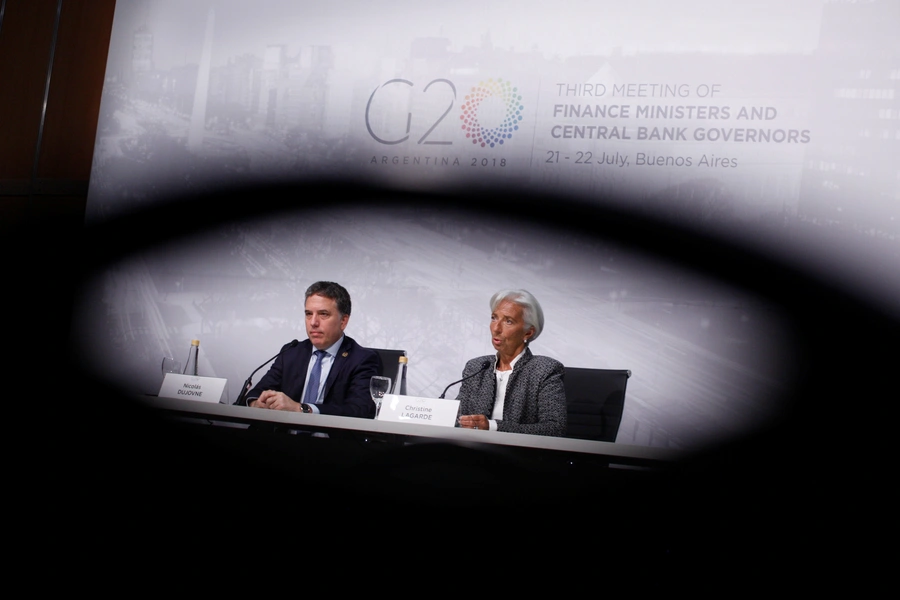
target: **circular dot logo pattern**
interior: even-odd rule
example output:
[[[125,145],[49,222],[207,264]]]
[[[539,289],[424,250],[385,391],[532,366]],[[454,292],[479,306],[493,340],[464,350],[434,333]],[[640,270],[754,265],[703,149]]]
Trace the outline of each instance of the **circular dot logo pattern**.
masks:
[[[524,108],[521,102],[522,96],[517,93],[517,89],[508,81],[490,79],[486,82],[481,82],[472,88],[469,94],[465,96],[461,114],[462,128],[473,144],[479,144],[483,147],[494,147],[512,138],[514,132],[518,130]],[[501,99],[506,108],[505,118],[500,125],[490,128],[485,127],[480,124],[478,118],[478,109],[484,101],[491,98]]]

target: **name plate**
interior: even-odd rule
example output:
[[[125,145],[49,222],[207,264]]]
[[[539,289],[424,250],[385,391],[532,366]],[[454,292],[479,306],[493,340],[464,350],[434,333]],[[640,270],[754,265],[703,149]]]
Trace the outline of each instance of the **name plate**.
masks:
[[[452,427],[455,426],[459,403],[457,400],[436,399],[401,395],[387,394],[383,398],[380,411],[376,420],[395,422]]]
[[[167,373],[157,396],[167,398],[193,400],[214,403],[219,403],[228,379],[186,375],[174,373]]]

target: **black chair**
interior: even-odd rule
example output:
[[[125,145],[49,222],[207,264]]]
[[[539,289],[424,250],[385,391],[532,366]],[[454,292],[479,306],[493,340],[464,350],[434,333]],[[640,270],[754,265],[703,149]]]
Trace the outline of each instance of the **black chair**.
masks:
[[[405,367],[400,374],[399,364],[399,359],[406,356],[406,351],[402,350],[370,348],[378,353],[382,363],[382,367],[378,374],[385,376],[390,377],[392,381],[392,393],[406,395],[407,391],[406,376],[407,370]],[[399,373],[400,378],[399,385],[397,381]]]
[[[622,416],[627,382],[631,374],[631,370],[596,369],[566,367],[564,381],[567,404],[567,437],[611,442],[615,442]]]

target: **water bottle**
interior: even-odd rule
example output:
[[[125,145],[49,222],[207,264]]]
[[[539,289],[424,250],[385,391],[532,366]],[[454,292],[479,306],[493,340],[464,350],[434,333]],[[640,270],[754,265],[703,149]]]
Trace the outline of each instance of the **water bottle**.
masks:
[[[398,369],[397,374],[393,381],[393,385],[391,393],[397,395],[407,395],[406,382],[407,366],[408,360],[407,356],[401,355],[398,360]]]
[[[198,364],[199,344],[199,340],[193,339],[190,346],[188,358],[184,369],[183,374],[194,376],[198,376]]]

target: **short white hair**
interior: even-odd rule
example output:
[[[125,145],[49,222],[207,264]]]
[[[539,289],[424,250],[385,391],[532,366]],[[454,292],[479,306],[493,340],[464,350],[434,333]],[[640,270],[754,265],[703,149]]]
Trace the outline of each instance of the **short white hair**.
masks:
[[[515,290],[511,289],[497,291],[490,299],[490,307],[492,312],[496,311],[499,304],[506,300],[513,302],[518,305],[523,309],[523,320],[527,330],[529,328],[534,328],[534,334],[525,342],[528,343],[535,340],[540,334],[543,328],[544,322],[544,316],[543,311],[538,301],[531,293],[526,290],[520,289]]]

